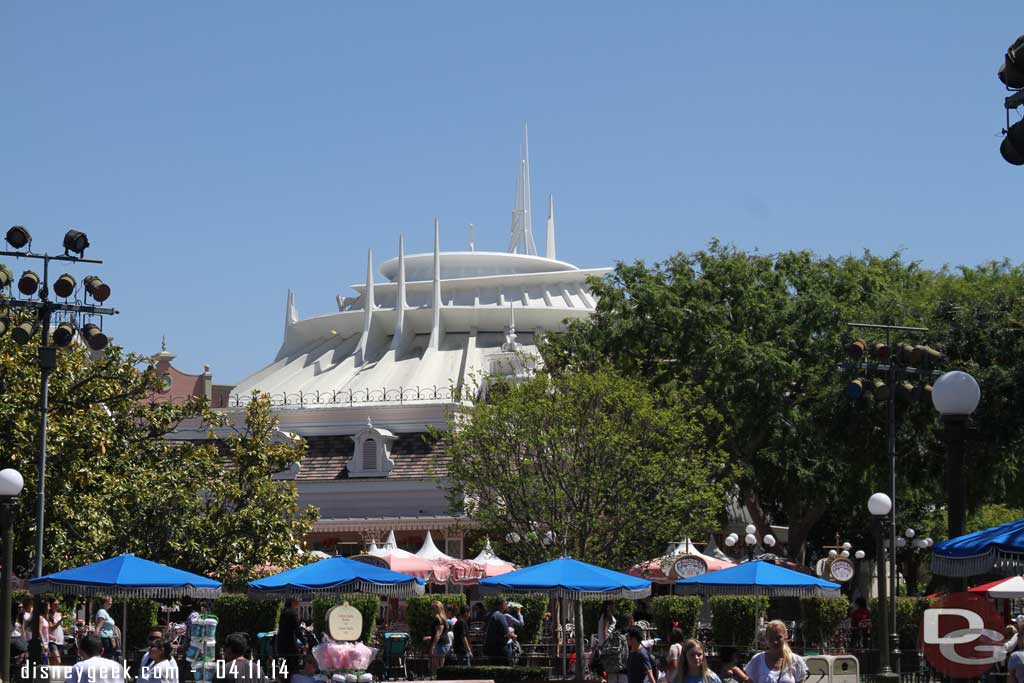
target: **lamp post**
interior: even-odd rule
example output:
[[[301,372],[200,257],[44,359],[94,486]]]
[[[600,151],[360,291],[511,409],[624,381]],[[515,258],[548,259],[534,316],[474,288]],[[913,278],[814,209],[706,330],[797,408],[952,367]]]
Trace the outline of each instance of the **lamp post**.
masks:
[[[10,682],[11,613],[10,596],[10,586],[13,558],[13,525],[15,510],[15,500],[22,490],[24,485],[23,476],[16,470],[8,468],[0,471],[0,528],[2,532],[3,555],[0,576],[2,583],[0,587],[0,605],[2,621],[0,625],[0,676],[4,683]]]
[[[944,427],[944,439],[947,445],[946,476],[948,503],[948,537],[952,539],[965,534],[965,486],[964,475],[965,445],[967,437],[969,418],[980,402],[980,388],[974,377],[963,371],[953,371],[943,374],[935,383],[932,396],[933,405],[940,414]],[[954,588],[963,590],[963,579],[954,579]]]
[[[867,502],[868,509],[873,518],[876,541],[876,552],[878,571],[877,587],[878,595],[878,608],[881,614],[881,630],[879,634],[878,643],[880,662],[880,676],[893,676],[893,670],[891,666],[890,635],[890,616],[887,606],[887,592],[885,552],[883,539],[885,522],[892,509],[892,502],[888,495],[880,492],[872,495]]]
[[[758,543],[758,539],[756,535],[756,525],[750,524],[745,527],[744,545],[748,556],[748,561],[753,561],[755,548]],[[770,533],[765,535],[760,541],[765,549],[771,549],[776,543],[776,538]],[[725,539],[725,544],[732,549],[739,541],[739,536],[735,533],[731,533]]]

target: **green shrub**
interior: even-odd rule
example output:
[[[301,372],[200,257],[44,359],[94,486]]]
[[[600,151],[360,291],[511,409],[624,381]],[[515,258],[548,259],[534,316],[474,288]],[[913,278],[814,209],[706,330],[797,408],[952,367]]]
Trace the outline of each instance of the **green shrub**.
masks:
[[[805,597],[800,599],[802,622],[805,645],[827,646],[834,637],[839,626],[849,614],[850,605],[847,597]]]
[[[530,644],[539,642],[542,628],[544,615],[548,610],[549,599],[546,595],[538,594],[523,594],[525,595],[504,596],[509,600],[517,602],[523,605],[524,626],[517,634],[521,643]],[[500,595],[484,596],[483,602],[486,610],[490,612],[497,608]]]
[[[900,648],[918,650],[918,643],[919,625],[923,617],[923,611],[930,606],[932,601],[927,598],[899,597],[896,601],[896,609],[897,613],[896,622],[896,630],[900,637]],[[873,633],[881,633],[881,614],[878,609],[878,599],[871,599],[869,607],[871,614]]]
[[[757,635],[756,631],[759,618],[765,614],[770,600],[763,596],[715,596],[710,598],[712,617],[712,639],[717,647],[728,646],[747,648],[755,643]]]
[[[549,679],[549,670],[544,667],[479,666],[443,666],[437,671],[437,680],[492,680],[497,683],[508,681],[532,681]]]
[[[255,600],[243,595],[223,595],[213,602],[211,612],[218,617],[217,637],[218,645],[222,644],[225,638],[232,633],[240,632],[248,634],[250,647],[256,649],[256,633],[276,630],[281,606],[281,601],[269,601]]]
[[[592,634],[597,632],[599,619],[604,607],[606,600],[596,599],[583,600],[583,618],[585,634]],[[635,601],[627,599],[617,599],[613,601],[613,612],[617,624],[617,628],[621,628],[627,623],[627,619],[637,610]]]
[[[432,636],[433,618],[433,613],[430,606],[433,601],[441,602],[445,607],[451,606],[457,611],[462,606],[466,604],[466,595],[460,594],[430,594],[413,596],[407,600],[406,615],[406,620],[408,624],[412,647],[418,649],[426,649],[427,644],[423,639]]]
[[[363,621],[359,640],[369,645],[373,644],[376,630],[376,624],[380,610],[380,596],[363,594],[352,594],[336,597],[315,599],[312,603],[313,622],[316,633],[321,634],[327,631],[325,620],[327,612],[335,606],[347,602],[361,613]]]
[[[696,629],[699,615],[702,605],[702,599],[697,596],[688,596],[666,595],[653,598],[652,607],[655,625],[660,636],[668,641],[674,622],[677,622],[685,637],[690,638],[696,637]]]
[[[154,600],[144,599],[127,599],[127,624],[121,623],[124,619],[124,609],[125,601],[120,599],[114,602],[108,611],[122,631],[122,650],[127,653],[147,644],[148,632],[159,623],[159,604]]]

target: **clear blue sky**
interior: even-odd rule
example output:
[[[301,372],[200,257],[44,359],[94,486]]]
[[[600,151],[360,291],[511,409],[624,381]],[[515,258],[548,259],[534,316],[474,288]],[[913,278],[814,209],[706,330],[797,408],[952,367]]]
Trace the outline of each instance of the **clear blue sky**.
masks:
[[[678,250],[696,250],[714,237],[760,251],[805,248],[824,254],[897,251],[931,266],[1024,258],[1024,169],[1007,166],[998,153],[1004,91],[994,75],[1006,46],[1024,30],[1024,3],[1016,2],[712,3],[358,3],[345,1],[261,2],[44,2],[21,0],[0,5],[0,224],[29,226],[39,247],[57,244],[67,226],[87,231],[121,314],[107,328],[128,349],[152,354],[165,333],[180,369],[196,373],[209,362],[216,382],[234,382],[270,361],[280,343],[287,288],[295,289],[300,317],[336,311],[334,296],[364,278],[367,247],[377,262],[395,255],[400,231],[410,252],[430,250],[433,216],[441,217],[443,250],[465,248],[468,222],[476,223],[478,249],[506,249],[522,123],[529,123],[536,237],[541,242],[546,193],[555,193],[559,257],[582,266],[610,265],[618,259],[659,260]]]

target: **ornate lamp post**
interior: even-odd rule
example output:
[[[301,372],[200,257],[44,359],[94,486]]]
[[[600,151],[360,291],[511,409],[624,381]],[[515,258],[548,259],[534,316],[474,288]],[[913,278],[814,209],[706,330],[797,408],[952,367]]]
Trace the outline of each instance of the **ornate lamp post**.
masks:
[[[8,468],[0,471],[0,527],[2,531],[3,550],[0,595],[0,607],[2,611],[0,625],[0,676],[4,682],[10,681],[11,613],[12,615],[10,588],[13,558],[13,527],[16,499],[23,489],[24,483],[22,475],[16,470]]]
[[[754,560],[754,552],[759,540],[756,535],[756,525],[750,524],[745,527],[744,545],[748,556],[748,561]],[[776,543],[775,537],[771,534],[765,534],[760,541],[763,546],[766,550],[772,548]],[[731,533],[725,539],[725,544],[732,549],[739,542],[739,536],[735,533]]]
[[[940,413],[944,428],[944,439],[947,445],[946,479],[948,500],[948,538],[955,538],[965,534],[965,495],[964,478],[965,443],[967,438],[969,418],[979,404],[981,395],[978,383],[970,374],[960,371],[952,371],[944,374],[935,382],[932,398],[936,410]],[[956,588],[962,590],[963,579],[955,579]]]
[[[884,525],[892,509],[892,502],[889,496],[880,492],[872,495],[867,502],[868,509],[873,518],[876,541],[876,552],[878,571],[877,579],[878,607],[881,613],[881,630],[879,634],[878,645],[880,656],[880,669],[879,673],[883,676],[893,676],[893,670],[891,664],[890,623],[890,614],[888,609],[886,573],[886,562],[884,544]]]

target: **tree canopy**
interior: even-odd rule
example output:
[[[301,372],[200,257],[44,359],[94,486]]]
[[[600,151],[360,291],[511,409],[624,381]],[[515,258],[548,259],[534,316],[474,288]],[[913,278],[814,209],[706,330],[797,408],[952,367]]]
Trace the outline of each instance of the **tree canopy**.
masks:
[[[1022,378],[1020,321],[1024,319],[1021,270],[1001,263],[957,271],[925,269],[897,255],[821,258],[807,252],[752,254],[713,242],[707,250],[678,254],[652,266],[620,263],[607,278],[593,283],[598,309],[590,319],[573,322],[565,333],[549,335],[542,350],[548,366],[556,370],[585,369],[605,362],[663,392],[696,386],[729,428],[720,435],[739,480],[739,494],[763,534],[769,522],[789,525],[789,554],[800,559],[808,537],[834,542],[834,534],[865,538],[866,500],[873,490],[886,490],[885,411],[870,398],[853,403],[842,394],[850,375],[841,369],[847,343],[856,336],[847,322],[870,322],[931,328],[906,341],[929,344],[945,351],[945,369],[968,369],[982,382],[982,405],[976,416],[980,440],[972,447],[971,467],[985,470],[968,491],[971,508],[1006,495],[1008,503],[1019,506]],[[944,447],[935,437],[936,414],[929,402],[900,406],[898,418],[898,510],[907,523],[922,520],[946,501],[941,477]]]
[[[672,401],[660,400],[642,383],[605,367],[586,371],[551,374],[542,372],[520,384],[509,384],[451,418],[446,452],[452,457],[448,470],[453,505],[462,508],[498,546],[499,552],[518,563],[531,564],[567,554],[580,560],[621,567],[649,558],[650,550],[716,525],[726,497],[722,471],[726,456],[714,434],[723,433],[720,417],[697,392],[678,392]]]
[[[294,485],[284,482],[270,482],[270,475],[302,457],[304,445],[268,443],[275,426],[265,398],[250,403],[245,431],[236,434],[199,399],[177,404],[151,402],[162,386],[147,358],[130,354],[115,346],[107,349],[101,359],[91,359],[82,345],[74,344],[59,351],[58,366],[51,375],[45,523],[44,572],[52,572],[130,552],[196,572],[221,574],[237,563],[248,567],[268,563],[292,566],[297,562],[296,551],[316,514],[315,509],[298,514]],[[35,345],[17,346],[7,334],[0,342],[0,466],[17,468],[25,478],[25,489],[19,497],[15,531],[15,568],[22,576],[30,573],[33,564],[36,517],[40,380]],[[199,443],[165,438],[184,423],[208,425],[231,433],[219,450],[214,441]]]

